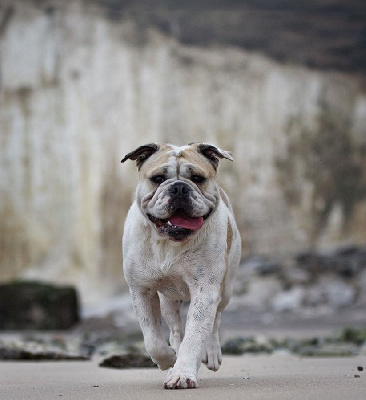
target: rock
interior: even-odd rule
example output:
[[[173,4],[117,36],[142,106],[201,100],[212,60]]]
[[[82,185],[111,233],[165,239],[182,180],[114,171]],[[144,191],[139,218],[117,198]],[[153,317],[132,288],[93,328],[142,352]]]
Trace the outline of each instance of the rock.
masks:
[[[366,249],[355,246],[348,246],[335,249],[329,251],[317,252],[306,252],[298,254],[295,259],[298,266],[312,272],[315,276],[325,272],[334,272],[343,277],[344,278],[352,278],[361,270],[366,267]]]
[[[280,272],[282,268],[281,264],[279,262],[260,256],[254,256],[247,259],[242,263],[240,267],[253,272],[260,276],[264,276],[274,274]]]
[[[305,293],[305,297],[304,302],[306,306],[313,307],[317,307],[326,304],[328,300],[327,292],[325,286],[322,282],[317,282],[317,283],[306,288]]]
[[[119,369],[132,368],[150,368],[157,367],[155,363],[148,356],[138,352],[134,351],[129,352],[124,354],[117,355],[113,355],[103,360],[99,365],[101,367],[115,368]]]
[[[295,261],[298,267],[307,270],[311,272],[315,271],[317,267],[321,263],[319,255],[315,252],[311,251],[307,252],[302,252],[296,255],[295,257]]]
[[[72,354],[67,352],[60,349],[49,349],[39,344],[35,346],[29,343],[25,343],[21,344],[0,345],[0,360],[53,360],[86,361],[91,359],[86,356],[79,354]]]
[[[309,284],[310,280],[310,275],[309,271],[296,267],[291,266],[286,272],[286,278],[288,282],[289,282],[293,285],[304,285]]]
[[[346,278],[354,277],[362,268],[366,267],[366,249],[353,246],[348,246],[350,247],[345,247],[335,250],[333,256],[333,264],[337,271],[340,275]]]
[[[304,299],[304,288],[297,286],[285,292],[278,293],[273,299],[271,306],[274,311],[278,312],[287,311],[291,311],[301,307],[302,303]]]
[[[253,337],[247,338],[240,337],[238,338],[231,339],[224,343],[222,347],[222,354],[240,355],[246,353],[272,353],[273,349],[273,346],[270,341],[265,338],[261,337],[257,338],[251,338]]]
[[[351,343],[337,343],[335,344],[324,344],[319,346],[313,345],[315,346],[300,346],[296,351],[296,353],[302,356],[323,357],[347,357],[356,355],[358,351],[357,347]]]
[[[239,355],[250,352],[253,353],[263,353],[288,354],[293,353],[307,357],[342,357],[366,354],[366,331],[362,329],[346,328],[340,334],[328,337],[311,337],[299,340],[294,338],[269,339],[261,336],[253,337],[238,337],[226,341],[222,347],[222,352],[225,354]]]
[[[357,300],[358,304],[365,306],[366,306],[366,269],[364,269],[359,275],[357,281],[357,285],[358,293]]]
[[[351,306],[355,303],[357,295],[357,290],[353,285],[342,280],[338,277],[330,273],[325,273],[318,279],[316,283],[305,288],[304,303],[306,306],[315,307],[326,305],[334,309]]]
[[[336,308],[346,307],[352,305],[356,298],[356,291],[351,285],[344,282],[340,280],[338,280],[329,284],[328,289],[328,300],[330,305]]]
[[[354,343],[359,345],[364,344],[366,344],[366,329],[347,327],[336,337],[336,340],[341,341]]]
[[[268,304],[273,296],[275,296],[282,291],[282,284],[276,277],[272,276],[268,276],[260,278],[256,277],[251,280],[247,285],[247,292],[240,296],[233,296],[229,305],[229,309],[239,309],[243,307],[247,307],[257,309],[264,309],[268,307]]]
[[[78,296],[75,288],[68,286],[58,286],[37,282],[18,281],[13,283],[0,284],[0,329],[7,330],[56,330],[69,329],[79,321],[79,305]]]
[[[236,355],[240,355],[244,353],[244,345],[247,340],[248,339],[242,338],[234,338],[236,339],[231,339],[226,342],[225,343],[222,347],[222,352],[223,354]]]

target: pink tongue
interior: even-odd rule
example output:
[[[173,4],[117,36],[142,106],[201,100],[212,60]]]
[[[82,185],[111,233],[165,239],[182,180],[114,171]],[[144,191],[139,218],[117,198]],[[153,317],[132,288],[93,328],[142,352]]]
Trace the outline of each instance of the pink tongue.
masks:
[[[197,230],[201,228],[203,224],[203,217],[189,217],[188,215],[182,214],[179,213],[172,216],[169,220],[171,224],[187,229],[193,230]]]

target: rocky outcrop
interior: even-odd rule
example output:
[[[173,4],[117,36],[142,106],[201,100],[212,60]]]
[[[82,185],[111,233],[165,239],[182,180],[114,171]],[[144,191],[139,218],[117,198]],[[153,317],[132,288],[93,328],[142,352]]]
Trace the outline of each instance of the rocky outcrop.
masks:
[[[135,15],[140,22],[140,26],[153,25],[177,39],[180,43],[192,45],[207,46],[218,45],[233,46],[265,54],[282,63],[292,63],[323,70],[332,69],[353,72],[364,72],[366,68],[366,51],[363,39],[365,33],[366,15],[363,0],[298,0],[294,2],[290,0],[201,0],[186,0],[180,1],[160,0],[158,4],[147,0],[124,1],[92,0],[96,4],[102,5],[106,10],[106,15],[118,21],[129,15]]]
[[[128,352],[128,353],[116,355],[112,355],[104,359],[99,365],[101,367],[114,368],[118,369],[135,368],[152,368],[156,367],[156,366],[148,355],[143,354],[139,352]]]
[[[321,252],[310,252],[300,253],[292,259],[272,260],[261,257],[251,257],[243,261],[238,271],[232,301],[228,307],[232,310],[255,310],[259,312],[281,313],[285,312],[292,313],[298,316],[305,315],[332,315],[342,309],[351,310],[363,310],[366,304],[366,248],[345,247]]]
[[[75,288],[71,287],[57,287],[54,285],[35,282],[23,282],[19,281],[14,283],[0,284],[0,330],[57,330],[68,329],[75,325],[79,320],[79,300]]]
[[[220,181],[232,199],[244,245],[244,253],[294,253],[305,248],[323,248],[345,242],[362,243],[366,240],[366,94],[362,78],[355,73],[310,69],[305,66],[281,63],[229,41],[204,43],[181,39],[157,22],[155,13],[146,18],[131,11],[111,16],[104,4],[79,0],[39,2],[27,0],[2,1],[0,11],[0,130],[0,280],[6,280],[18,277],[76,284],[80,290],[83,303],[95,302],[102,296],[109,296],[122,288],[120,241],[123,221],[130,203],[137,176],[133,164],[120,166],[121,156],[144,142],[167,141],[179,144],[195,141],[211,142],[234,152],[235,164],[221,163]]]

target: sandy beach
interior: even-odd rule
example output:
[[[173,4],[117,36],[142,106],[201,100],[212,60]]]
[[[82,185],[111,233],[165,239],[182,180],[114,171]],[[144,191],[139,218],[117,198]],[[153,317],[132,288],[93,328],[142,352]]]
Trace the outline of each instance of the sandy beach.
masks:
[[[199,375],[199,388],[188,390],[164,390],[162,384],[166,373],[155,369],[136,369],[120,370],[98,367],[98,360],[81,362],[0,362],[0,400],[73,399],[79,400],[106,399],[147,399],[183,398],[196,399],[277,399],[366,400],[366,356],[346,358],[302,358],[287,354],[276,354],[274,355],[226,356],[220,370],[216,373],[209,371],[202,365]]]

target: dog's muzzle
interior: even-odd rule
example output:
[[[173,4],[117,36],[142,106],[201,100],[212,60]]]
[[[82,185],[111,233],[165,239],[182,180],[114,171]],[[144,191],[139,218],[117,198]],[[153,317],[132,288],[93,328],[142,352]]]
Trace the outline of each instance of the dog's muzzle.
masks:
[[[190,193],[192,190],[186,183],[179,181],[169,186],[168,193],[174,198],[179,198],[183,199],[187,197]]]
[[[170,216],[165,219],[159,219],[148,213],[149,220],[154,223],[158,231],[163,235],[167,236],[174,241],[183,241],[193,234],[201,228],[205,220],[210,215],[211,211],[205,215],[201,216],[193,216],[192,205],[190,198],[192,194],[193,190],[189,185],[184,182],[178,181],[168,187],[168,193],[170,197],[168,208]]]

